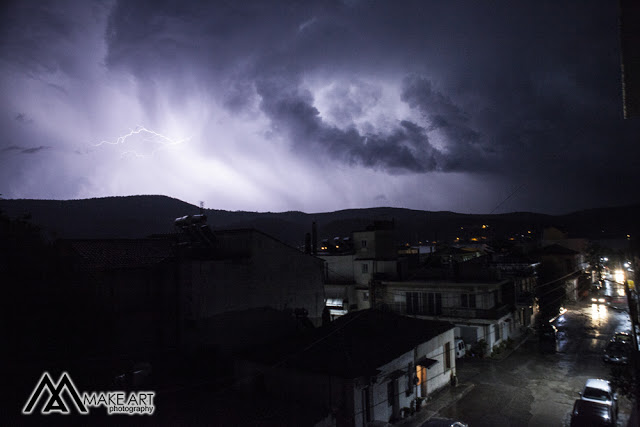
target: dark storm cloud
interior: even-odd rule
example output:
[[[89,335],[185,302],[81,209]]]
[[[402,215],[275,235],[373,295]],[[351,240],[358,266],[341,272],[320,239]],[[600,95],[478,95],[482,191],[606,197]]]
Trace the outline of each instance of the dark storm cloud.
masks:
[[[346,85],[336,85],[327,93],[327,97],[332,100],[332,104],[326,112],[327,116],[340,125],[349,125],[376,105],[380,100],[382,96],[381,89],[370,83],[356,80],[348,82]]]
[[[262,110],[272,121],[273,128],[289,137],[296,153],[323,148],[333,160],[401,173],[410,172],[482,170],[483,151],[479,144],[480,134],[470,126],[464,113],[445,95],[432,89],[428,80],[418,77],[402,81],[404,72],[395,73],[396,84],[404,84],[402,99],[429,119],[429,128],[425,129],[408,118],[402,119],[391,129],[357,130],[353,123],[368,103],[375,103],[381,94],[374,84],[359,83],[355,93],[337,84],[328,96],[338,100],[327,113],[335,124],[329,124],[320,117],[312,96],[302,84],[301,76],[311,73],[348,73],[365,68],[371,63],[378,62],[376,69],[388,69],[404,51],[394,44],[401,42],[410,51],[429,39],[429,29],[415,15],[434,20],[422,6],[405,11],[380,3],[346,4],[341,2],[305,3],[301,6],[291,2],[271,2],[267,8],[260,2],[194,4],[187,2],[168,2],[150,5],[138,2],[119,2],[110,16],[107,39],[109,44],[107,63],[114,67],[125,67],[143,78],[144,96],[152,104],[156,86],[148,78],[166,76],[179,87],[178,76],[198,75],[208,85],[202,89],[214,91],[226,107],[238,113],[259,101]],[[429,132],[438,130],[448,145],[444,153],[429,142]],[[414,36],[408,38],[386,24],[386,18],[403,23]],[[379,62],[386,54],[388,61]]]
[[[83,58],[77,55],[77,39],[83,27],[94,25],[96,15],[105,10],[106,4],[97,2],[81,8],[74,1],[62,0],[55,2],[33,2],[13,1],[5,5],[6,9],[0,18],[4,39],[0,46],[6,64],[18,68],[33,78],[38,79],[42,73],[54,73],[59,72],[72,77],[81,77],[84,66]]]
[[[500,209],[559,210],[594,204],[589,188],[607,188],[599,195],[617,203],[632,193],[640,127],[637,121],[622,121],[616,2],[531,0],[479,2],[458,0],[444,1],[224,1],[109,1],[12,2],[0,17],[1,89],[14,95],[0,111],[0,120],[7,130],[5,144],[21,141],[1,153],[33,154],[54,145],[56,154],[86,152],[85,142],[114,138],[140,122],[160,131],[194,134],[183,154],[192,149],[193,159],[179,163],[208,170],[207,160],[224,151],[244,178],[247,164],[260,164],[264,159],[255,153],[274,153],[272,161],[280,161],[280,180],[268,183],[283,192],[289,168],[305,171],[307,182],[318,182],[309,165],[333,163],[344,166],[342,180],[354,181],[352,188],[362,188],[360,180],[374,178],[387,187],[367,196],[370,204],[382,199],[398,202],[393,193],[406,188],[418,189],[429,180],[432,197],[422,195],[420,209],[438,198],[442,209],[460,209],[446,204],[467,198],[472,210],[490,210],[516,188],[522,187]],[[141,180],[109,173],[113,164],[104,164],[102,175],[91,178],[96,188],[114,188]],[[474,193],[474,186],[501,187],[492,203]],[[95,152],[95,163],[104,162],[105,145]],[[462,189],[468,196],[451,197],[452,189]],[[259,194],[263,184],[246,181]],[[361,197],[354,189],[343,201]],[[82,168],[94,174],[95,164]],[[112,144],[110,150],[129,149]],[[598,174],[604,164],[609,174]],[[553,207],[540,206],[546,199]]]
[[[316,151],[317,147],[327,152],[333,159],[351,164],[356,164],[376,168],[383,168],[396,173],[404,171],[421,172],[448,169],[449,163],[430,143],[425,129],[409,121],[402,121],[388,133],[362,134],[353,127],[344,130],[328,124],[322,120],[317,109],[313,105],[313,96],[307,91],[301,91],[297,84],[279,80],[257,81],[257,91],[262,100],[261,108],[271,119],[276,130],[280,130],[288,134],[297,149]]]
[[[19,113],[15,115],[15,120],[22,123],[29,124],[33,122],[33,120],[27,117],[27,115],[23,113]]]
[[[0,151],[5,152],[17,152],[21,154],[33,154],[46,150],[53,148],[49,146],[27,147],[22,147],[13,145],[5,148]]]
[[[561,180],[566,173],[583,174],[577,166],[573,173],[566,170],[574,161],[592,168],[605,158],[612,163],[615,156],[603,142],[614,137],[623,152],[630,149],[619,121],[620,111],[615,8],[596,2],[492,2],[488,4],[461,1],[441,2],[281,2],[161,2],[118,2],[109,19],[107,63],[112,67],[124,67],[144,79],[167,78],[180,95],[188,77],[197,76],[199,90],[210,91],[229,109],[239,113],[258,106],[270,120],[274,130],[288,137],[295,155],[306,156],[324,152],[335,161],[399,173],[484,171],[504,175],[504,181]],[[332,79],[380,79],[400,87],[402,100],[425,120],[405,116],[386,128],[353,124],[370,104],[379,103],[379,89],[373,84],[356,94],[338,84],[326,95],[335,100],[328,111],[320,112],[303,78],[316,76]]]
[[[469,117],[447,97],[432,88],[432,83],[427,79],[418,75],[405,78],[401,96],[403,101],[407,102],[411,107],[419,110],[427,119],[429,123],[429,130],[438,130],[444,134],[450,153],[448,160],[450,165],[450,169],[476,170],[484,157],[480,142],[480,134],[469,126]]]

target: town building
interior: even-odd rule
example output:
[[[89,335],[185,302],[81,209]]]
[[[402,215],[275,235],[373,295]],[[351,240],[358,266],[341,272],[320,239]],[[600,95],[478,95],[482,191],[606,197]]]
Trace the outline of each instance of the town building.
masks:
[[[288,313],[298,324],[312,327],[320,325],[325,304],[323,261],[289,246],[266,234],[254,229],[211,231],[203,217],[193,216],[177,219],[175,234],[142,239],[61,240],[57,245],[60,254],[72,267],[77,301],[88,308],[93,315],[85,321],[92,324],[96,339],[96,345],[125,353],[148,352],[171,349],[195,350],[201,348],[215,348],[223,352],[231,352],[240,347],[255,344],[242,338],[253,334],[243,334],[243,328],[255,329],[260,314],[271,317],[273,310]],[[246,322],[236,317],[235,324],[228,324],[229,313],[251,313]],[[235,333],[228,335],[220,325],[232,327]],[[273,335],[278,337],[283,328],[273,328]],[[267,340],[269,330],[260,336]]]
[[[374,421],[391,422],[401,418],[435,392],[449,384],[456,374],[453,325],[446,322],[417,319],[390,312],[368,309],[347,314],[322,327],[283,341],[248,350],[237,367],[237,377],[246,379],[239,386],[250,392],[258,389],[263,396],[277,396],[294,407],[309,407],[309,412],[316,418],[307,420],[305,425],[365,426]]]
[[[482,341],[487,344],[483,347],[484,354],[490,354],[494,348],[509,339],[521,335],[524,331],[515,312],[511,299],[513,283],[510,278],[498,280],[470,280],[422,279],[399,281],[380,281],[377,292],[381,297],[381,305],[397,313],[423,319],[437,320],[449,322],[456,326],[455,335],[463,340],[470,347]]]

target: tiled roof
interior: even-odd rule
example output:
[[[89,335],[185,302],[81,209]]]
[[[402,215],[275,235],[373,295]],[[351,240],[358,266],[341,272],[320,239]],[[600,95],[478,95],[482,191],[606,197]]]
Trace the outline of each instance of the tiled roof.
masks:
[[[159,263],[173,256],[173,243],[166,239],[100,239],[98,240],[66,240],[66,244],[81,258],[85,267],[99,269],[117,269],[124,268],[145,267]]]
[[[246,358],[274,366],[285,366],[293,368],[332,375],[344,378],[357,378],[363,376],[376,375],[378,368],[390,362],[419,345],[453,328],[452,323],[413,318],[392,313],[373,310],[363,310],[350,313],[339,318],[327,326],[316,329],[307,334],[256,349],[250,353],[245,354]]]

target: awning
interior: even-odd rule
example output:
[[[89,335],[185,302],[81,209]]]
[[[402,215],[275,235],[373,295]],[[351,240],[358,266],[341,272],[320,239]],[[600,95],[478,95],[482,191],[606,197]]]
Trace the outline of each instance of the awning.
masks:
[[[416,361],[416,365],[422,366],[427,369],[439,362],[438,361],[433,359],[430,359],[426,357],[423,357]]]

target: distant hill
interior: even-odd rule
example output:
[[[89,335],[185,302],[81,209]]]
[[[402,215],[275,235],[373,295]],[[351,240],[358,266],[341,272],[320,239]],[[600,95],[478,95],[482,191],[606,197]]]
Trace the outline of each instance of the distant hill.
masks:
[[[559,216],[522,212],[494,215],[477,215],[448,212],[435,212],[396,208],[353,209],[322,213],[285,212],[277,213],[266,213],[205,209],[209,225],[214,229],[256,228],[293,246],[304,244],[305,234],[311,231],[312,221],[317,223],[318,239],[349,236],[351,231],[363,229],[375,220],[394,220],[397,243],[439,240],[451,240],[457,237],[465,238],[479,232],[483,224],[489,226],[487,233],[491,236],[502,238],[530,231],[537,236],[544,227],[555,226],[569,233],[569,237],[581,237],[593,239],[623,238],[628,234],[637,235],[639,231],[640,205],[623,207],[592,209]],[[68,201],[19,199],[9,200],[0,200],[0,209],[11,217],[30,216],[32,222],[40,226],[49,238],[128,238],[143,237],[153,234],[174,232],[173,222],[176,217],[199,213],[198,207],[170,197],[169,196],[143,196],[111,197]]]

